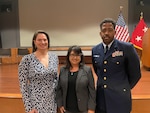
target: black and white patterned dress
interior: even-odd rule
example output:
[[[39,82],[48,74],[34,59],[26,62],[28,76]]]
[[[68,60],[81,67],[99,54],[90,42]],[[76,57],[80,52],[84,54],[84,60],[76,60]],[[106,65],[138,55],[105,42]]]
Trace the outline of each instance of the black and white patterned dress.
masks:
[[[34,108],[38,110],[38,113],[56,113],[57,111],[57,107],[55,98],[56,94],[56,90],[58,70],[58,66],[59,60],[58,62],[58,57],[56,54],[49,52],[49,62],[48,67],[46,67],[38,60],[34,54],[35,53],[28,54],[30,55],[25,55],[22,59],[19,65],[18,72],[19,76],[20,88],[22,95],[25,108],[26,112],[28,112],[32,109]]]

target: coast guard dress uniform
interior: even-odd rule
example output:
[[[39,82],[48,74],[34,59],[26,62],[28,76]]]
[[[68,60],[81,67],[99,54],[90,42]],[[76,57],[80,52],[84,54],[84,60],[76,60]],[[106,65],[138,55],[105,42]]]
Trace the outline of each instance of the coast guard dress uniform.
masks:
[[[132,44],[128,43],[121,42],[115,39],[114,40],[111,44],[107,52],[104,48],[104,44],[102,43],[99,44],[92,48],[92,59],[94,70],[98,77],[97,86],[97,95],[96,99],[97,103],[97,109],[106,111],[108,113],[130,113],[132,104],[131,101],[131,90],[136,84],[139,80],[141,76],[139,59],[134,48]]]

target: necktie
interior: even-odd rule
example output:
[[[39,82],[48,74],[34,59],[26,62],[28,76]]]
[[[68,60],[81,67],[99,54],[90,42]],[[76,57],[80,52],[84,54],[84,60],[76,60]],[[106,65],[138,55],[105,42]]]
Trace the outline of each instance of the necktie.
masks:
[[[108,44],[105,49],[105,54],[107,54],[108,50]]]

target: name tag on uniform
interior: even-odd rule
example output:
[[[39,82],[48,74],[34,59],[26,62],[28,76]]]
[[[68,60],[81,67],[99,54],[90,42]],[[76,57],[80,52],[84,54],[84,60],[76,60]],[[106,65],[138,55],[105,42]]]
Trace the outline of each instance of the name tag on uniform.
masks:
[[[97,58],[101,56],[99,55],[93,55],[93,57],[97,57]]]
[[[116,51],[112,53],[112,57],[121,56],[123,56],[123,51]]]

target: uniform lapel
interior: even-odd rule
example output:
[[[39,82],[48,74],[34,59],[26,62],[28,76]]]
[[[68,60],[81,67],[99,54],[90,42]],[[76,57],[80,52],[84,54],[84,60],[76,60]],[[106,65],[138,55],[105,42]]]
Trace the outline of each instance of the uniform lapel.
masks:
[[[69,73],[68,69],[65,69],[64,73],[63,73],[65,81],[66,81],[65,84],[66,90],[68,87],[68,79]],[[67,93],[67,92],[66,91],[66,93]]]
[[[111,46],[109,50],[105,56],[104,59],[106,59],[110,56],[111,56],[114,51],[116,51],[117,46],[116,41],[115,39]]]
[[[99,56],[100,63],[102,63],[105,56],[103,44],[100,44],[97,51],[98,51],[98,53],[100,57]]]
[[[83,68],[81,67],[78,72],[77,78],[76,81],[76,91],[79,86],[79,82],[82,76],[83,72]]]

